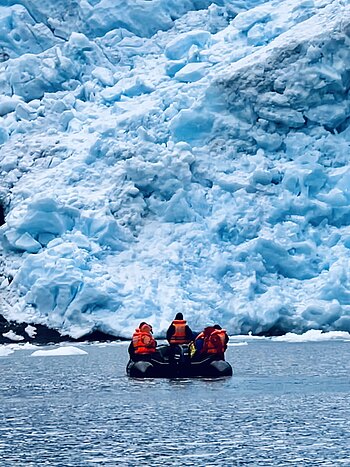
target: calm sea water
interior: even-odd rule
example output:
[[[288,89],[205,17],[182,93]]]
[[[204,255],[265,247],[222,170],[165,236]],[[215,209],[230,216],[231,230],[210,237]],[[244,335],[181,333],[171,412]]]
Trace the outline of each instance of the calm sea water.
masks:
[[[234,346],[229,348],[227,357],[236,372],[232,378],[217,380],[133,380],[126,377],[127,348],[125,344],[101,346],[87,345],[83,347],[89,355],[58,357],[30,357],[31,351],[17,351],[8,357],[0,358],[0,467],[42,466],[73,467],[99,466],[350,466],[350,342],[290,343],[252,341],[246,346]]]

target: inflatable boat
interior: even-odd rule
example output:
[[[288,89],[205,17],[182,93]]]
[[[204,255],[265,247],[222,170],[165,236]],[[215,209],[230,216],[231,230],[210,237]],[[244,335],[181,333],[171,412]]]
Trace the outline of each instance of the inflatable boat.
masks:
[[[221,359],[219,360],[213,356],[207,356],[190,358],[187,345],[179,345],[174,348],[168,345],[158,346],[156,353],[144,358],[130,359],[127,365],[126,371],[128,376],[138,378],[178,378],[201,377],[214,378],[232,376],[233,373],[231,365],[226,361]]]

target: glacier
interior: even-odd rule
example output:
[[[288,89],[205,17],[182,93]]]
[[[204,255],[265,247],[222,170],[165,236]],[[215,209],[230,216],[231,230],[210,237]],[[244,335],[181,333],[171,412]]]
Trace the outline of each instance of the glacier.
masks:
[[[151,322],[158,338],[163,336],[176,312],[182,311],[194,330],[218,321],[232,334],[277,335],[310,331],[350,331],[350,2],[343,0],[215,0],[126,0],[120,3],[107,0],[2,0],[0,10],[0,313],[7,320],[52,328],[75,339],[95,331],[128,338],[141,319]]]

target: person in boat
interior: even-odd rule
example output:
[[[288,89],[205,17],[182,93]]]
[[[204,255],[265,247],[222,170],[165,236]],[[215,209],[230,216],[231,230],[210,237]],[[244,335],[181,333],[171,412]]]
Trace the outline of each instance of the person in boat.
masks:
[[[156,353],[156,349],[157,343],[153,336],[153,331],[152,326],[145,322],[141,322],[139,326],[135,331],[132,338],[128,351],[131,359],[135,361],[140,360],[147,360]]]
[[[225,360],[224,355],[225,351],[227,350],[227,346],[229,339],[227,332],[220,325],[216,324],[213,326],[208,326],[196,337],[195,342],[196,353],[195,354],[195,358],[199,358],[203,356],[211,356],[219,360]]]
[[[187,324],[186,320],[183,319],[183,313],[177,313],[174,319],[168,329],[166,335],[167,340],[171,346],[175,345],[188,344],[193,340],[193,332]]]

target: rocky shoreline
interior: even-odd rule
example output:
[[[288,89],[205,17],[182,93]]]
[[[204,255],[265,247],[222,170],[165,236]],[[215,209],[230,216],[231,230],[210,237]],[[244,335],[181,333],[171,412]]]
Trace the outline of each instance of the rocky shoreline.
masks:
[[[0,344],[27,343],[38,344],[43,345],[64,342],[91,342],[95,341],[102,342],[121,340],[126,340],[122,338],[96,330],[77,339],[75,339],[68,335],[62,335],[56,330],[41,324],[29,323],[19,323],[15,321],[8,320],[0,313]]]

